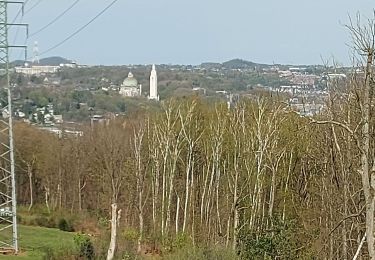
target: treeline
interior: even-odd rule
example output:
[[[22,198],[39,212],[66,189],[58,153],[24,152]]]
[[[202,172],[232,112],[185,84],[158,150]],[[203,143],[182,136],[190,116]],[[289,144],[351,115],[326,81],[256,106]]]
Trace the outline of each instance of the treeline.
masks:
[[[117,234],[127,229],[137,230],[138,252],[142,251],[143,245],[155,244],[167,246],[171,240],[183,237],[185,242],[195,246],[218,245],[231,249],[245,259],[268,257],[272,258],[293,259],[308,257],[345,259],[354,254],[365,230],[363,224],[363,198],[360,181],[356,172],[358,168],[356,147],[350,142],[346,143],[348,136],[345,130],[329,125],[318,126],[290,111],[284,104],[265,99],[240,102],[234,109],[228,109],[225,104],[207,104],[198,99],[190,100],[173,100],[162,103],[161,111],[131,118],[114,120],[106,124],[86,128],[82,137],[67,136],[59,138],[23,124],[16,125],[16,140],[18,168],[18,201],[28,206],[44,204],[50,211],[63,210],[75,213],[86,212],[118,222],[119,230],[111,230]]]

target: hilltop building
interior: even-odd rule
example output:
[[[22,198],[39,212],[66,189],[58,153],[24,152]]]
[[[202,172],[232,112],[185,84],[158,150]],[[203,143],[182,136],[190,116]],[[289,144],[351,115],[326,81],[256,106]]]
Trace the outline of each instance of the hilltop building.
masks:
[[[152,68],[150,78],[150,92],[149,99],[152,100],[156,100],[158,101],[159,99],[157,85],[157,74],[156,70],[155,65],[152,65]]]
[[[60,67],[58,66],[29,66],[27,65],[23,67],[15,67],[15,72],[27,75],[38,75],[52,73],[56,73],[59,71]]]
[[[120,91],[119,92],[122,96],[127,97],[134,97],[141,96],[142,90],[142,85],[138,83],[137,79],[136,79],[132,73],[133,72],[129,72],[127,79],[126,77],[125,79],[120,87]]]

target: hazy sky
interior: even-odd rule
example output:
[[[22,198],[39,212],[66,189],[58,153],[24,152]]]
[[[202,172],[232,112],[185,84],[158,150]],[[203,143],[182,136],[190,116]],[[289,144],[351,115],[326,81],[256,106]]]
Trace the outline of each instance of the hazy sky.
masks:
[[[234,58],[239,58],[262,63],[321,64],[321,57],[326,59],[332,56],[344,63],[348,63],[350,37],[343,25],[348,23],[348,15],[354,16],[358,11],[364,16],[370,16],[375,5],[373,0],[202,0],[119,0],[113,7],[82,32],[60,47],[41,57],[60,56],[76,60],[82,64],[148,64],[152,63],[197,64],[208,61],[221,62]],[[30,56],[31,55],[33,42],[38,40],[40,53],[64,39],[88,21],[113,0],[81,0],[72,10],[49,28],[28,40]],[[52,20],[72,4],[75,0],[29,0],[25,8],[26,11],[39,1],[40,5],[29,11],[22,20],[30,24],[30,33],[34,32]],[[21,45],[24,40],[20,30],[16,42]],[[13,7],[9,13],[10,19],[16,14]],[[14,31],[10,34],[14,39]]]

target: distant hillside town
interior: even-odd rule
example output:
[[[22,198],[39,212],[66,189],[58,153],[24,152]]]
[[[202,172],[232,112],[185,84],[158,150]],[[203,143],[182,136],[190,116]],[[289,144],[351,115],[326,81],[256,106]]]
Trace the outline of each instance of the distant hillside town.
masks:
[[[238,59],[222,63],[203,63],[199,65],[173,65],[169,64],[149,65],[103,66],[92,66],[82,65],[77,62],[58,57],[52,57],[35,62],[23,62],[17,61],[13,63],[12,85],[14,86],[15,117],[21,120],[44,127],[56,128],[64,122],[76,122],[91,121],[92,123],[105,121],[109,117],[125,115],[128,113],[157,106],[154,102],[172,97],[185,97],[194,96],[226,102],[229,108],[233,106],[242,98],[256,98],[260,95],[268,95],[277,97],[285,101],[291,109],[302,116],[310,116],[318,114],[325,110],[331,82],[345,81],[347,76],[354,71],[350,68],[325,68],[321,66],[303,66],[273,65],[259,64]]]

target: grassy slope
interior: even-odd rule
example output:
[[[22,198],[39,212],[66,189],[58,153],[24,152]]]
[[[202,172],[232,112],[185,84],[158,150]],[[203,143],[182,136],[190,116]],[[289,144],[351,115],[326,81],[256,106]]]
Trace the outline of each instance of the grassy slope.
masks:
[[[43,258],[44,250],[46,248],[56,249],[67,248],[72,248],[74,245],[73,238],[75,233],[70,233],[61,231],[56,229],[45,228],[41,227],[19,226],[19,240],[21,252],[20,256],[4,256],[0,255],[0,259],[18,259],[39,260]]]

